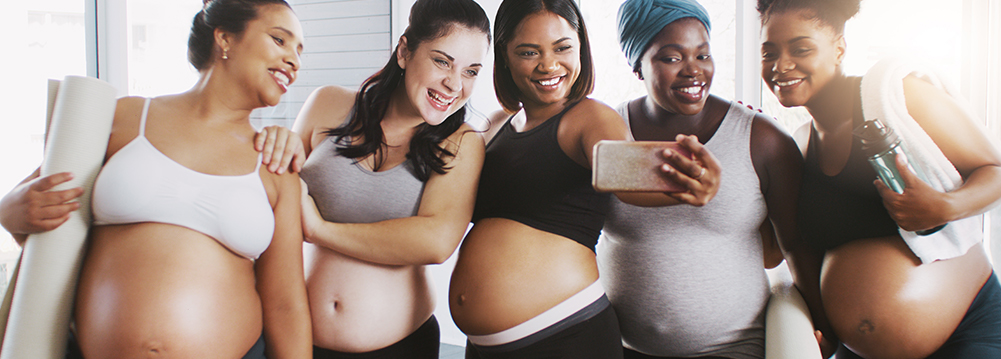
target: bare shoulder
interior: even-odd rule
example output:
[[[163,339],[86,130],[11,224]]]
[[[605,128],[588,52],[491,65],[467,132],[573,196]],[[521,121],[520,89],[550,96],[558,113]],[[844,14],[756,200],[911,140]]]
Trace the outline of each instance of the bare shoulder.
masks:
[[[585,98],[564,115],[571,118],[584,118],[588,121],[612,121],[623,122],[620,115],[613,108],[602,102],[591,98]]]
[[[763,164],[771,165],[776,164],[782,165],[791,162],[798,162],[802,160],[801,152],[794,139],[777,121],[762,113],[757,113],[752,120],[751,135],[751,150],[752,158],[756,163],[764,160]]]
[[[296,127],[312,128],[316,127],[333,128],[341,125],[354,106],[355,97],[357,92],[340,86],[330,85],[315,89],[307,99],[299,115],[296,120]]]

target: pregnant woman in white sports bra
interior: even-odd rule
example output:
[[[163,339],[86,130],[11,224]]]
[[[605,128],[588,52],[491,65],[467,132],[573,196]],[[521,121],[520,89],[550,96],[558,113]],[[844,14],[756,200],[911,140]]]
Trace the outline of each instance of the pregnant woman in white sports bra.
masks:
[[[148,99],[130,97],[119,99],[104,166],[95,183],[93,195],[94,224],[78,287],[74,315],[75,333],[82,355],[88,358],[156,357],[171,358],[263,358],[266,349],[269,358],[309,358],[311,333],[301,258],[300,191],[297,175],[275,175],[260,167],[261,158],[252,145],[256,132],[248,120],[252,109],[275,105],[296,77],[302,45],[302,25],[284,0],[210,0],[195,17],[189,41],[189,60],[200,73],[199,82],[188,92]],[[46,193],[52,185],[67,180],[69,173],[38,178],[38,171],[0,202],[0,222],[22,242],[27,235],[57,227],[77,205],[65,202],[79,195],[80,189]]]

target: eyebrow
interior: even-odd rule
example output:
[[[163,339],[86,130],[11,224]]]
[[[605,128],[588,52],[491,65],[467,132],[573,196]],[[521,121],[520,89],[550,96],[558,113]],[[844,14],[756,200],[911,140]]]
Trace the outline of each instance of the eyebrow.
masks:
[[[541,46],[540,45],[527,43],[524,43],[517,45],[516,48],[520,47],[541,48]],[[552,41],[552,45],[555,45],[565,41],[571,40],[571,38],[569,37],[564,37],[562,38],[557,40],[553,42]]]
[[[811,39],[813,38],[809,36],[800,36],[794,38],[787,41],[788,44],[792,44],[802,40]],[[763,43],[762,42],[762,46],[768,45],[769,46],[773,46],[777,45],[773,42],[768,41]]]
[[[454,57],[443,51],[439,50],[431,50],[432,52],[437,53],[447,58],[450,62],[454,62]],[[468,66],[470,67],[482,67],[482,63],[474,63],[470,65]]]

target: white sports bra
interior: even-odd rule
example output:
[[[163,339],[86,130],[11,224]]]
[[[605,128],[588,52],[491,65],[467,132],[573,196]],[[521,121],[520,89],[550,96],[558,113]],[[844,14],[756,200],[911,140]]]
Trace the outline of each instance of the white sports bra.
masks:
[[[144,135],[150,99],[146,99],[142,113],[138,135],[111,157],[103,167],[95,181],[92,200],[92,208],[96,225],[106,225],[156,222],[186,227],[212,237],[232,251],[249,259],[256,259],[269,247],[274,231],[274,214],[259,174],[261,159],[259,155],[255,172],[237,176],[209,175],[192,170],[176,162],[155,148]]]

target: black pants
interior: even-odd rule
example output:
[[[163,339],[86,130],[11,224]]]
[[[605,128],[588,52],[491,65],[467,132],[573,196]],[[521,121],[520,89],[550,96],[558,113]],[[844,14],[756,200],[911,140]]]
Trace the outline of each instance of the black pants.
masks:
[[[663,357],[653,356],[641,353],[627,348],[623,348],[624,352],[624,359],[731,359],[729,358],[713,356],[691,357],[683,358],[667,357]]]
[[[549,332],[545,329],[537,333],[510,343],[494,346],[478,346],[467,341],[465,359],[530,359],[553,358],[586,359],[615,359],[622,358],[621,336],[619,331],[617,318],[611,306],[607,305],[595,315],[571,325],[554,333]],[[534,342],[526,346],[520,345],[526,341]],[[562,322],[549,327],[559,326]],[[603,297],[606,304],[607,299]]]
[[[927,359],[966,359],[1001,358],[1001,285],[996,277],[996,273],[992,273],[988,280],[978,293],[964,317],[954,332],[940,348]],[[835,354],[835,359],[864,359],[842,345]]]
[[[394,359],[398,358],[417,359],[438,359],[440,344],[440,329],[436,318],[432,315],[423,325],[405,338],[387,347],[364,353],[344,353],[313,346],[313,359]]]

